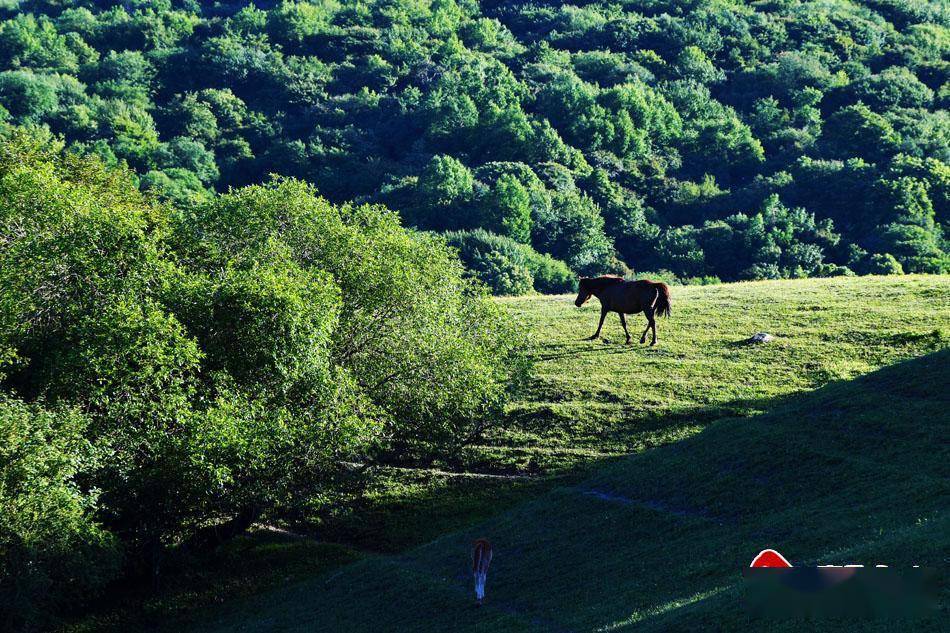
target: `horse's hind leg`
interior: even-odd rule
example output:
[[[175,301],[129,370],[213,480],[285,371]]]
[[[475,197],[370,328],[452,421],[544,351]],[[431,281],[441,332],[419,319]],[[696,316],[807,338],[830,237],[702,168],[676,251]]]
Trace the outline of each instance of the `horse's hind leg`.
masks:
[[[656,341],[655,327],[654,314],[654,310],[651,307],[643,311],[648,321],[647,325],[640,338],[640,343],[643,344],[646,342],[646,338],[647,332],[651,330],[651,326],[653,329],[653,337],[651,345],[654,345]]]
[[[619,314],[621,323],[626,336],[626,344],[630,345],[631,341],[631,337],[627,327],[625,316],[621,311]]]
[[[650,346],[655,346],[657,341],[656,327],[655,314],[655,310],[652,309],[646,312],[648,320],[648,327],[652,329],[652,338]]]

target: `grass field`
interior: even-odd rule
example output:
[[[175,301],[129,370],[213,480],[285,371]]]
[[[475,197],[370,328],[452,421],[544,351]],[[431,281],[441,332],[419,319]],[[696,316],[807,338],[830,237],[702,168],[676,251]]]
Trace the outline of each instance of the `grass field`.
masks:
[[[751,415],[768,409],[778,397],[859,375],[906,358],[937,350],[950,344],[950,279],[935,277],[910,278],[847,278],[745,283],[716,286],[673,288],[673,318],[659,320],[659,346],[622,345],[623,335],[617,315],[608,315],[603,332],[607,341],[594,343],[580,340],[594,331],[600,307],[595,300],[580,310],[566,297],[522,298],[505,302],[534,335],[538,365],[534,384],[512,410],[519,422],[515,430],[493,437],[507,461],[523,466],[533,457],[545,470],[574,465],[576,458],[626,454],[684,438],[720,417]],[[760,330],[774,335],[777,341],[766,345],[746,345],[743,341]],[[639,316],[631,318],[639,334],[646,321]]]
[[[287,545],[314,566],[312,575],[267,568],[258,587],[280,587],[175,620],[172,631],[433,631],[758,630],[737,606],[742,567],[763,547],[775,546],[799,563],[886,562],[896,566],[918,563],[946,568],[950,534],[950,277],[923,276],[782,281],[673,289],[673,318],[660,321],[658,347],[626,346],[615,314],[608,317],[604,341],[581,341],[596,327],[597,304],[577,310],[569,297],[531,297],[500,300],[531,334],[534,377],[510,408],[508,421],[467,452],[463,474],[427,470],[386,472],[352,512],[306,525],[324,539],[339,541],[359,552]],[[488,536],[496,545],[485,609],[472,609],[467,546],[475,536]],[[230,584],[223,579],[216,589],[168,595],[163,602],[220,602]],[[744,340],[760,330],[777,336],[773,343],[752,346]],[[907,630],[939,630],[942,622],[936,618]],[[180,606],[160,606],[155,613],[183,611]],[[775,630],[801,630],[799,622]]]
[[[658,321],[658,346],[625,345],[617,315],[608,315],[601,342],[581,340],[594,332],[600,311],[596,298],[579,310],[569,296],[537,296],[499,300],[522,323],[532,339],[531,354],[536,364],[533,378],[511,407],[504,429],[494,431],[467,452],[466,471],[531,477],[513,479],[449,477],[422,472],[389,472],[357,506],[358,511],[319,527],[329,538],[379,552],[398,552],[513,506],[551,486],[576,483],[611,460],[690,437],[719,418],[752,416],[772,408],[784,397],[840,380],[847,380],[882,367],[950,346],[950,277],[920,276],[793,280],[673,288],[673,318]],[[745,345],[744,341],[759,330],[773,334],[777,340],[765,345]],[[640,315],[627,319],[636,341],[646,322]]]

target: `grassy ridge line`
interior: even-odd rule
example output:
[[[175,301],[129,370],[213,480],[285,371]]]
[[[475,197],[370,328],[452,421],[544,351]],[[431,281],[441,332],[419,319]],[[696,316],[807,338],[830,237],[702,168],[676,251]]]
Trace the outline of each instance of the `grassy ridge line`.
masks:
[[[947,521],[950,499],[947,466],[950,461],[950,351],[943,351],[887,368],[856,380],[835,382],[814,392],[786,399],[767,415],[719,422],[687,440],[612,464],[579,487],[560,488],[482,524],[441,538],[403,556],[362,561],[327,580],[318,578],[243,605],[231,605],[198,631],[387,631],[710,630],[755,630],[734,597],[741,570],[759,549],[774,545],[797,563],[885,562],[894,566],[943,565],[950,543]],[[468,594],[467,547],[472,537],[485,534],[495,541],[497,552],[489,583],[490,607],[474,612]],[[874,622],[867,630],[939,630],[939,618],[903,627]],[[621,503],[584,494],[592,488],[641,503]],[[802,622],[774,625],[775,630],[802,630]],[[946,616],[948,597],[944,588],[942,616]]]

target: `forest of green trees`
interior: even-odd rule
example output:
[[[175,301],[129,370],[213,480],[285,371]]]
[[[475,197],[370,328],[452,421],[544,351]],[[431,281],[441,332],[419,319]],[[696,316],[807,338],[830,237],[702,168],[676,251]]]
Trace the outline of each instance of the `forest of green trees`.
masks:
[[[262,520],[288,519],[319,510],[365,481],[363,465],[449,459],[501,417],[500,408],[524,372],[521,338],[483,288],[464,276],[461,264],[440,238],[403,229],[396,215],[380,206],[332,205],[301,180],[281,178],[214,196],[184,212],[147,198],[135,185],[132,171],[104,166],[99,158],[67,152],[48,132],[9,130],[0,135],[0,630],[28,630],[47,623],[58,607],[76,608],[117,578],[159,574],[168,548],[205,553]]]
[[[205,551],[259,521],[290,520],[329,505],[360,484],[364,464],[450,461],[485,430],[527,372],[522,335],[487,294],[573,291],[577,274],[650,274],[685,283],[789,277],[950,272],[950,10],[943,0],[622,0],[567,3],[539,0],[338,0],[246,3],[185,0],[1,0],[0,5],[0,628],[36,630],[67,609],[77,611],[118,579],[159,574],[169,549]]]
[[[0,118],[13,125],[47,126],[75,151],[100,155],[108,165],[125,161],[138,175],[139,187],[184,207],[234,187],[263,182],[273,173],[305,179],[331,202],[375,202],[398,211],[406,225],[429,231],[452,231],[463,261],[498,293],[570,289],[571,281],[537,272],[538,257],[546,255],[578,273],[665,271],[682,280],[728,280],[825,275],[945,271],[949,268],[945,235],[950,221],[950,29],[950,9],[940,0],[799,1],[639,0],[576,2],[493,0],[380,0],[260,3],[133,0],[123,2],[10,0],[3,4],[0,26]]]

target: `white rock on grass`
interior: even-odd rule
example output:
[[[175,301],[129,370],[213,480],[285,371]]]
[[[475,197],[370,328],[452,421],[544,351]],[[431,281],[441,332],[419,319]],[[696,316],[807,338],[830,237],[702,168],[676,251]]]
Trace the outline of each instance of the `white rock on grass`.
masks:
[[[760,332],[755,334],[750,338],[748,340],[749,343],[766,343],[770,342],[774,340],[774,336],[764,332]]]

